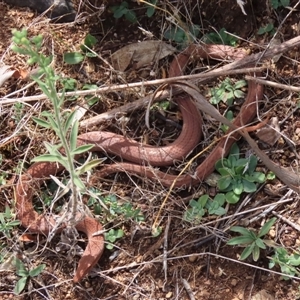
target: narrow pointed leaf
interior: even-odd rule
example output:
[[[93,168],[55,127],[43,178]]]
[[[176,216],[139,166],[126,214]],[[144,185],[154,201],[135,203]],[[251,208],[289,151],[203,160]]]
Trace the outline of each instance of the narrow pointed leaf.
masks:
[[[77,142],[78,130],[79,124],[78,120],[76,120],[71,128],[70,139],[70,149],[72,153],[76,148]]]
[[[68,117],[66,121],[64,126],[65,130],[66,133],[72,125],[73,123],[74,125],[76,114],[76,110],[74,110]]]
[[[51,124],[46,121],[45,120],[34,117],[32,117],[32,118],[36,124],[37,124],[42,127],[49,129],[52,128]]]
[[[19,279],[14,288],[14,290],[13,290],[16,295],[18,295],[22,292],[25,287],[27,281],[27,277],[21,277],[23,278]]]
[[[239,237],[235,237],[231,239],[227,242],[227,245],[243,245],[251,243],[253,243],[253,239],[251,237],[247,236],[241,236]]]
[[[252,244],[248,246],[243,250],[243,252],[241,254],[240,260],[244,260],[248,257],[249,257],[252,252],[255,245],[256,244]]]
[[[252,255],[253,259],[255,262],[258,261],[260,254],[260,248],[256,245],[255,245],[252,251]]]
[[[262,239],[258,238],[258,240],[257,238],[255,242],[258,247],[262,249],[266,249],[266,246]]]
[[[42,264],[37,267],[33,269],[29,272],[29,276],[34,277],[38,275],[44,270],[46,266],[45,264]]]
[[[84,153],[92,149],[95,146],[92,144],[88,144],[80,146],[79,147],[71,151],[72,156],[73,155],[77,155],[78,154]]]
[[[84,184],[78,176],[76,175],[74,178],[74,182],[77,187],[81,190],[84,190],[85,189],[85,185]]]
[[[83,174],[86,172],[91,170],[96,167],[100,164],[104,162],[106,159],[107,158],[104,158],[100,159],[96,159],[88,162],[78,169],[76,172],[78,175]]]
[[[258,237],[262,237],[268,233],[270,229],[276,221],[276,218],[275,217],[271,219],[267,222],[266,222],[259,232]]]
[[[231,227],[230,231],[236,232],[241,234],[245,236],[251,236],[251,234],[249,230],[243,227],[239,226],[234,226],[232,227]]]

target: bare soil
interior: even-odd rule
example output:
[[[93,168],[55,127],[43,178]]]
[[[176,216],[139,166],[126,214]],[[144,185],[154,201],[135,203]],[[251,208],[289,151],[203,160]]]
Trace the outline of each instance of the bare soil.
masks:
[[[25,229],[21,227],[14,227],[10,237],[0,233],[1,245],[0,299],[196,299],[200,300],[219,299],[227,300],[248,299],[300,299],[299,280],[282,280],[280,276],[268,270],[269,257],[273,254],[272,249],[263,250],[257,263],[250,258],[242,263],[238,260],[243,248],[226,246],[226,242],[231,236],[228,227],[235,225],[247,225],[255,214],[246,212],[252,208],[274,203],[288,194],[288,189],[275,180],[261,187],[258,192],[247,196],[248,200],[229,207],[227,216],[233,216],[229,221],[218,221],[217,216],[205,216],[198,225],[183,221],[183,214],[191,199],[196,199],[204,193],[215,194],[216,190],[206,184],[186,190],[173,190],[159,218],[163,231],[159,237],[151,236],[151,228],[168,190],[144,178],[131,177],[125,174],[120,174],[104,179],[92,177],[93,186],[104,195],[115,195],[120,203],[129,202],[143,213],[145,221],[141,223],[118,216],[113,218],[104,213],[100,214],[100,220],[106,229],[120,228],[125,232],[124,237],[118,240],[113,250],[106,249],[95,270],[79,284],[73,284],[72,280],[79,256],[78,250],[58,252],[59,235],[48,243],[46,237],[40,237],[39,242],[26,243],[19,240]],[[47,19],[26,8],[11,7],[1,2],[0,51],[2,63],[29,72],[25,57],[14,54],[10,49],[12,28],[27,28],[29,37],[41,33],[44,37],[43,53],[54,56],[56,73],[66,78],[77,79],[77,89],[81,90],[85,84],[105,85],[129,83],[164,77],[172,57],[165,58],[141,69],[131,66],[124,72],[117,72],[111,68],[110,54],[124,46],[147,39],[164,40],[163,33],[173,22],[170,16],[178,11],[184,24],[200,24],[201,35],[224,28],[239,38],[239,46],[254,52],[264,50],[273,36],[269,34],[257,35],[258,29],[272,22],[280,40],[285,41],[299,34],[299,10],[290,13],[290,8],[271,9],[267,1],[250,0],[244,7],[248,15],[244,15],[235,1],[181,1],[160,3],[160,7],[151,18],[146,17],[144,4],[128,1],[129,6],[137,12],[138,23],[133,24],[123,18],[116,20],[108,7],[121,2],[105,3],[106,7],[101,14],[100,2],[76,2],[80,14],[88,17],[77,24],[53,24]],[[54,133],[37,127],[31,118],[51,109],[49,100],[33,101],[19,106],[14,103],[2,104],[0,99],[0,153],[2,160],[0,175],[6,173],[6,183],[0,186],[0,211],[4,211],[6,205],[14,209],[14,185],[18,175],[26,170],[32,158],[45,152],[43,141],[57,143]],[[272,147],[265,148],[271,158],[284,166],[297,166],[299,162],[297,153],[300,135],[300,125],[298,108],[299,98],[298,93],[266,86],[264,103],[260,106],[259,117],[263,119],[267,116],[278,116],[281,132],[296,144],[291,146],[282,138]],[[114,119],[80,131],[107,130],[127,135],[141,141],[147,140],[158,145],[169,143],[180,131],[180,116],[176,111],[176,107],[171,107],[155,125],[155,130],[147,131],[144,123],[145,109],[140,109],[127,113],[128,123],[122,125]],[[268,80],[293,86],[299,86],[299,50],[295,49],[282,56],[278,62],[270,62],[268,71],[263,74]],[[139,90],[112,91],[101,96],[97,104],[89,108],[84,118],[88,118],[137,99],[146,94],[153,92],[154,88]],[[11,293],[19,278],[7,258],[15,256],[22,260],[29,270],[43,263],[47,265],[42,274],[29,280],[21,296],[16,296]],[[100,57],[86,59],[78,65],[66,65],[61,58],[65,52],[79,51],[79,46],[88,32],[96,37],[98,42],[94,50]],[[300,245],[299,232],[283,220],[278,220],[269,237],[291,251],[297,251]],[[26,87],[31,81],[11,79],[0,88],[1,98],[26,86],[13,97],[40,95],[41,91],[36,84]],[[298,198],[295,193],[290,193],[291,202],[276,207],[275,211],[295,224],[300,224]],[[207,138],[201,146],[207,146],[212,140],[219,125],[207,118],[204,130]],[[257,230],[274,215],[268,213],[247,226]],[[63,105],[65,110],[84,105],[84,98],[80,97]],[[189,69],[213,67],[205,62],[196,62]],[[222,78],[201,87],[204,93],[217,84]],[[239,145],[244,154],[249,150],[244,142],[240,140]],[[78,237],[78,245],[84,247],[85,235]],[[233,217],[236,211],[245,211],[241,218]],[[263,165],[259,165],[260,171],[267,172]],[[150,116],[156,120],[159,113]],[[168,251],[167,260],[162,257]],[[291,1],[291,8],[297,1]],[[224,104],[219,107],[224,112]],[[234,109],[239,110],[239,103]]]

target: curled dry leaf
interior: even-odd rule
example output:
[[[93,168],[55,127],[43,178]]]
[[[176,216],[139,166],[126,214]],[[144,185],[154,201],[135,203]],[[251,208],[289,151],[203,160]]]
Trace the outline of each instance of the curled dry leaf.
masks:
[[[270,126],[267,125],[259,130],[256,134],[259,139],[263,142],[268,144],[268,145],[272,146],[277,142],[280,137],[280,129],[277,117],[273,117],[269,122],[269,124]]]
[[[157,60],[159,60],[169,55],[175,53],[176,49],[170,45],[161,41],[155,41],[149,40],[151,41],[145,41],[128,45],[122,48],[115,52],[111,56],[112,64],[115,69],[119,71],[125,71],[128,66],[132,64],[134,69],[138,69],[144,66],[146,66]]]
[[[12,69],[10,66],[4,65],[0,67],[0,87],[10,78],[13,76],[16,71],[17,70]]]

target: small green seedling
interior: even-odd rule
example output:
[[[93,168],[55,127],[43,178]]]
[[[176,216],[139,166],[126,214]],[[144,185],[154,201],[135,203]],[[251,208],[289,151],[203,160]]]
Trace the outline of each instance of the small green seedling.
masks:
[[[290,0],[270,0],[271,7],[276,10],[277,9],[281,7],[288,7],[290,4]]]
[[[113,243],[115,243],[116,240],[122,238],[124,235],[124,233],[122,229],[110,229],[109,231],[104,234],[105,238],[106,241],[110,243],[106,244],[106,248],[110,250],[114,248]]]
[[[265,27],[260,27],[257,33],[258,35],[262,35],[268,33],[272,36],[275,34],[275,29],[273,24],[272,23],[268,23]]]
[[[5,208],[5,212],[1,213],[0,214],[0,229],[1,233],[5,235],[7,238],[11,238],[11,232],[14,228],[20,224],[20,221],[18,220],[14,220],[14,215],[8,205]]]
[[[34,277],[36,277],[41,274],[41,272],[45,269],[46,265],[44,264],[42,264],[35,268],[29,271],[26,268],[23,262],[17,258],[15,259],[16,273],[16,274],[21,277],[17,283],[14,289],[14,293],[17,295],[19,295],[24,289],[28,279]]]
[[[215,166],[216,170],[222,175],[218,180],[217,185],[218,189],[223,192],[226,192],[225,196],[227,203],[234,204],[238,202],[242,193],[244,192],[249,193],[255,192],[257,188],[256,183],[263,183],[265,180],[265,174],[255,171],[257,164],[257,160],[256,156],[252,155],[247,158],[240,158],[240,154],[239,149],[236,143],[231,147],[232,148],[228,157],[218,161]]]
[[[147,1],[149,4],[145,3],[147,8],[146,13],[147,17],[149,17],[149,18],[153,16],[155,12],[155,7],[157,3],[157,0],[149,0]],[[150,3],[152,5],[149,5]]]
[[[105,215],[106,220],[110,222],[117,218],[117,217],[122,216],[126,220],[133,220],[136,222],[144,222],[144,217],[140,210],[141,209],[135,209],[130,202],[120,203],[115,195],[111,194],[106,196],[102,196],[100,192],[95,188],[90,189],[92,195],[96,196],[90,198],[88,202],[88,206],[93,206],[95,215],[99,215],[101,214]],[[99,202],[96,198],[99,198],[108,209],[108,211],[104,210],[103,209]]]
[[[178,47],[183,48],[187,46],[190,42],[195,40],[195,38],[199,36],[200,31],[200,27],[197,25],[191,24],[193,25],[187,26],[189,30],[184,30],[183,28],[176,26],[172,26],[164,32],[164,37],[169,40],[176,42],[180,46]]]
[[[245,80],[240,80],[234,83],[232,82],[230,78],[227,78],[216,87],[210,89],[210,93],[211,97],[210,102],[215,105],[221,102],[221,101],[228,104],[228,105],[232,105],[233,104],[235,99],[244,98],[245,94],[241,89],[245,87],[247,84]]]
[[[0,186],[3,185],[7,184],[6,183],[7,173],[3,171],[1,171],[0,174]],[[0,165],[2,165],[3,161],[3,157],[1,153],[0,155]]]
[[[225,117],[230,121],[231,121],[235,118],[234,117],[233,111],[229,110],[225,113]],[[229,126],[222,124],[220,127],[223,132],[226,133],[229,128]]]
[[[271,270],[275,265],[279,265],[281,269],[281,272],[287,275],[296,276],[300,276],[300,272],[298,268],[296,268],[300,266],[300,254],[298,253],[289,254],[287,250],[284,248],[280,247],[275,249],[275,254],[270,258],[269,267]],[[290,278],[286,276],[281,277],[285,280],[289,280]]]
[[[70,52],[64,53],[63,58],[64,62],[68,64],[78,64],[82,62],[86,57],[96,57],[97,55],[93,52],[89,49],[91,49],[96,45],[97,41],[97,39],[93,36],[91,34],[87,34],[82,45],[80,45],[81,52]]]
[[[202,217],[206,214],[212,215],[216,215],[220,216],[225,214],[226,210],[222,207],[224,205],[225,201],[225,195],[223,194],[218,194],[213,198],[215,199],[210,198],[207,194],[202,196],[197,200],[192,199],[189,204],[191,208],[188,208],[184,214],[184,220],[197,224],[201,222]]]
[[[243,227],[237,226],[232,226],[231,231],[235,232],[240,233],[240,237],[235,237],[231,239],[227,242],[227,245],[233,245],[231,246],[237,245],[245,247],[240,257],[240,260],[244,260],[252,254],[253,261],[257,261],[259,258],[261,249],[265,250],[267,246],[272,247],[276,246],[272,240],[262,239],[269,231],[275,222],[277,218],[273,218],[266,222],[257,235],[253,230],[247,229]]]
[[[129,8],[129,6],[128,2],[124,1],[119,5],[118,5],[110,7],[110,9],[113,13],[114,18],[119,19],[124,16],[126,20],[131,21],[129,22],[135,23],[137,22],[137,18],[136,14],[133,10]]]
[[[209,44],[219,44],[228,45],[234,47],[237,45],[238,39],[235,37],[225,32],[226,30],[227,29],[223,28],[218,32],[212,32],[205,35],[204,35],[202,39],[204,43]]]

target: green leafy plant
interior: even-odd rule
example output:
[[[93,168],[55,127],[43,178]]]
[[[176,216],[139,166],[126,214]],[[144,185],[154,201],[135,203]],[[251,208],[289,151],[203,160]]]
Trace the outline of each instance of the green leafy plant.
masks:
[[[293,276],[300,276],[300,270],[296,267],[300,267],[300,254],[298,253],[289,254],[287,250],[287,249],[280,247],[275,249],[275,254],[270,258],[269,267],[271,270],[277,264],[280,268],[282,273]],[[285,276],[281,277],[285,280],[289,280],[289,277]]]
[[[7,184],[6,183],[7,173],[3,171],[0,171],[0,186],[3,185]],[[3,161],[3,157],[1,153],[0,155],[0,165],[2,165]]]
[[[237,45],[238,39],[235,37],[227,33],[225,28],[223,28],[218,32],[212,32],[205,35],[204,35],[202,39],[204,43],[209,44],[220,44],[229,45],[234,47]]]
[[[105,240],[111,243],[111,244],[106,244],[106,248],[111,250],[112,248],[113,250],[113,246],[112,244],[115,243],[116,240],[122,238],[124,235],[124,233],[122,229],[111,229],[103,235],[105,235]]]
[[[103,213],[106,217],[107,221],[112,221],[118,216],[122,216],[126,220],[132,219],[136,222],[144,222],[144,217],[140,210],[133,208],[132,204],[129,202],[120,203],[115,195],[111,194],[112,195],[102,196],[101,192],[93,188],[90,190],[94,196],[90,197],[88,202],[88,206],[93,206],[95,214],[99,215]],[[104,210],[100,204],[97,198],[99,198],[108,209],[108,211]]]
[[[97,39],[93,36],[91,34],[87,34],[87,35],[84,40],[84,43],[80,45],[81,52],[70,52],[64,53],[63,58],[64,62],[68,64],[78,64],[82,62],[86,57],[97,57],[97,55],[93,52],[89,49],[91,49],[96,45],[97,41]]]
[[[17,295],[19,295],[24,289],[27,282],[29,278],[36,277],[41,274],[41,272],[45,269],[46,265],[44,264],[42,264],[35,268],[31,270],[26,269],[26,268],[23,262],[17,258],[15,260],[16,274],[21,277],[18,281],[14,289],[14,293]]]
[[[217,186],[221,192],[226,192],[225,197],[227,202],[233,204],[237,203],[239,201],[240,197],[243,192],[250,193],[254,192],[257,188],[256,183],[263,183],[265,180],[265,174],[255,171],[257,164],[257,160],[256,156],[252,155],[247,158],[240,158],[240,153],[239,148],[235,142],[231,148],[229,156],[216,162],[215,167],[217,171],[221,174],[221,176],[217,183]]]
[[[277,218],[273,218],[266,222],[257,234],[252,230],[239,226],[233,226],[230,230],[234,232],[240,233],[240,236],[230,239],[227,243],[227,245],[233,245],[231,246],[238,245],[246,248],[241,252],[240,260],[244,260],[252,254],[252,257],[254,261],[258,260],[260,256],[260,251],[266,249],[267,246],[271,247],[275,247],[273,240],[262,239],[269,231],[275,222]]]
[[[157,3],[157,0],[148,0],[148,3],[153,4],[151,5],[148,4],[145,2],[147,8],[146,13],[147,17],[149,17],[149,18],[153,16],[155,12],[155,7]]]
[[[235,118],[234,117],[233,111],[229,110],[225,113],[225,117],[229,120],[231,121]],[[222,124],[220,127],[223,132],[226,133],[229,128],[229,126]]]
[[[17,220],[14,220],[14,215],[9,207],[10,206],[6,206],[4,212],[0,213],[0,230],[2,234],[4,234],[7,238],[11,238],[11,233],[12,229],[20,224],[21,223]]]
[[[247,84],[245,80],[240,80],[234,83],[232,82],[230,78],[226,78],[225,80],[221,82],[218,86],[210,89],[210,96],[211,94],[210,102],[215,105],[222,101],[223,102],[229,104],[227,105],[232,105],[235,99],[238,98],[243,98],[246,94],[240,89],[246,86]]]
[[[192,199],[189,204],[190,208],[187,209],[184,214],[184,220],[195,223],[195,224],[200,223],[200,222],[202,218],[205,214],[214,215],[219,215],[217,216],[223,215],[227,212],[226,211],[222,206],[224,205],[225,201],[225,195],[223,194],[217,194],[214,198],[214,199],[211,198],[207,195],[203,195],[197,200]]]
[[[129,6],[128,2],[124,1],[119,5],[118,5],[110,7],[110,9],[113,13],[114,18],[118,19],[124,16],[126,20],[131,21],[129,22],[135,23],[137,22],[137,18],[136,14],[133,10],[129,8]]]
[[[286,7],[290,5],[290,0],[270,0],[271,7],[274,9],[277,9],[281,7]]]
[[[275,29],[273,24],[272,23],[268,23],[266,26],[262,27],[260,27],[257,33],[258,35],[262,35],[266,33],[270,33],[268,34],[273,35],[275,34]]]
[[[35,158],[31,161],[40,162],[56,162],[63,166],[70,174],[71,200],[71,213],[74,218],[77,213],[77,200],[79,196],[79,191],[85,191],[85,185],[80,178],[80,175],[101,163],[101,160],[95,160],[89,161],[76,169],[74,165],[75,156],[85,152],[91,149],[94,145],[84,145],[77,147],[77,140],[79,123],[76,117],[76,111],[66,114],[62,113],[62,107],[65,100],[63,96],[59,97],[55,87],[61,78],[55,74],[51,66],[52,56],[46,57],[41,52],[41,48],[44,38],[40,35],[31,38],[27,38],[27,32],[24,28],[22,31],[13,30],[13,43],[12,50],[18,53],[29,56],[27,63],[31,65],[36,63],[40,69],[39,74],[32,76],[33,80],[37,82],[40,88],[52,103],[53,113],[49,111],[47,115],[44,119],[36,118],[32,118],[36,123],[41,126],[48,129],[52,129],[59,138],[61,143],[57,145],[51,145],[45,141],[45,146],[49,154],[45,154]],[[66,153],[64,155],[59,151],[62,147]],[[42,80],[40,75],[44,75]]]
[[[173,41],[179,44],[179,47],[182,48],[186,47],[188,43],[195,40],[195,38],[199,36],[200,31],[200,27],[197,25],[191,24],[193,25],[187,26],[187,29],[184,29],[178,26],[172,26],[164,32],[164,37],[169,40]]]
[[[13,106],[13,112],[12,119],[14,119],[16,124],[20,122],[23,116],[24,104],[20,102],[16,102]]]

